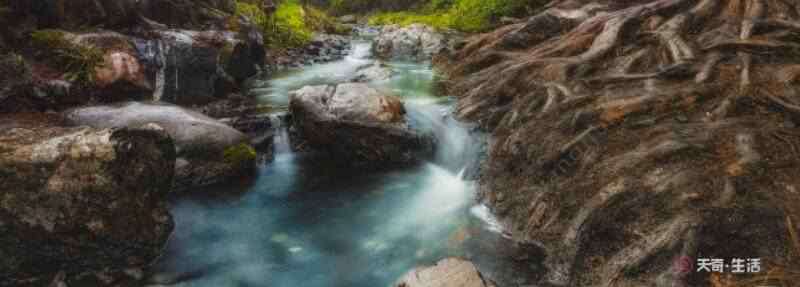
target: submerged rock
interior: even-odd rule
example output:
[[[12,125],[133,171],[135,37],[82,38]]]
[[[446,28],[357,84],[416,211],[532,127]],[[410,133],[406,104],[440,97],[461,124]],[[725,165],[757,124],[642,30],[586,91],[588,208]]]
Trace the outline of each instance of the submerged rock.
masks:
[[[454,258],[449,258],[439,261],[433,266],[417,268],[404,275],[393,287],[496,287],[493,283],[484,279],[473,263],[462,259]]]
[[[333,157],[348,165],[379,167],[388,165],[407,164],[429,155],[432,149],[432,138],[412,130],[409,126],[404,106],[400,99],[387,92],[382,91],[365,84],[342,84],[337,86],[308,86],[290,94],[290,108],[295,126],[303,139],[316,148],[327,152]]]
[[[11,124],[9,129],[0,129],[0,286],[46,286],[55,276],[65,280],[77,274],[100,270],[123,270],[128,268],[146,266],[160,254],[173,227],[173,222],[167,208],[166,196],[172,184],[175,155],[173,141],[156,125],[147,125],[121,129],[101,129],[85,127],[62,128],[36,121]],[[13,121],[24,116],[10,115],[4,122]],[[61,270],[63,275],[54,276]]]
[[[175,141],[177,153],[175,188],[180,190],[212,184],[245,175],[254,167],[255,155],[248,143],[247,135],[202,114],[169,104],[150,104],[134,102],[121,103],[121,104],[80,108],[68,111],[65,114],[69,122],[76,125],[86,125],[99,128],[115,128],[136,126],[149,123],[155,123],[163,127]]]
[[[374,46],[374,50],[379,57],[386,59],[413,60],[427,60],[447,47],[447,41],[444,35],[436,31],[431,27],[419,24],[413,24],[406,27],[401,27],[397,25],[391,25],[383,27],[375,41]]]
[[[365,67],[358,70],[355,75],[350,81],[362,83],[381,81],[389,80],[394,75],[394,71],[390,67],[381,61],[377,61],[373,64]]]

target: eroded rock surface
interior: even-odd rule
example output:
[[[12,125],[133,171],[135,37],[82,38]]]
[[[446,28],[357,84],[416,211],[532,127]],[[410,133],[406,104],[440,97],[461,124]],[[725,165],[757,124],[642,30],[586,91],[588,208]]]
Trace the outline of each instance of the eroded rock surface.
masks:
[[[411,271],[400,279],[394,286],[397,287],[496,287],[489,281],[484,279],[473,263],[462,259],[454,258],[447,258],[436,263],[436,265],[427,267],[421,267]]]
[[[98,128],[118,128],[136,126],[151,123],[161,125],[175,141],[178,159],[176,166],[176,189],[181,190],[216,183],[243,175],[250,171],[253,167],[255,155],[248,143],[247,135],[202,114],[169,104],[153,104],[133,102],[111,105],[73,109],[64,113],[71,124],[92,126]]]
[[[12,114],[2,120],[11,128],[0,130],[0,286],[46,286],[59,271],[65,279],[89,271],[106,270],[111,271],[146,266],[159,255],[173,227],[172,219],[167,210],[166,196],[171,188],[175,159],[173,140],[157,126],[149,125],[120,129],[100,129],[85,127],[64,128],[54,127],[26,116]]]
[[[416,132],[409,127],[404,106],[400,99],[387,92],[376,89],[366,84],[343,84],[336,86],[308,86],[290,94],[290,106],[294,123],[302,138],[318,149],[324,150],[345,164],[365,166],[382,166],[410,163],[416,161],[430,153],[432,148],[432,139]]]

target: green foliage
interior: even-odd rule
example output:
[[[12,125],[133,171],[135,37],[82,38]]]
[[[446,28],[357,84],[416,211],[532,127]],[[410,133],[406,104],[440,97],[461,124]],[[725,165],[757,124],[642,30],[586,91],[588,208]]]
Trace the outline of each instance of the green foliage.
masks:
[[[257,154],[254,148],[247,144],[241,142],[241,144],[227,148],[224,152],[224,159],[226,163],[234,165],[245,165],[252,162],[256,160]]]
[[[307,44],[311,39],[313,32],[312,28],[305,22],[306,14],[302,6],[295,0],[287,0],[280,3],[277,10],[274,14],[268,15],[257,5],[248,3],[241,1],[237,1],[237,14],[245,16],[255,22],[261,29],[268,44],[273,48],[288,48],[301,46]]]
[[[307,25],[311,27],[312,30],[317,31],[321,31],[330,34],[336,34],[343,35],[348,34],[352,32],[351,28],[348,27],[339,23],[323,11],[312,6],[308,6],[306,10],[307,14],[306,21]]]
[[[383,25],[392,24],[407,25],[415,23],[420,23],[443,29],[454,29],[469,32],[480,32],[493,28],[494,23],[504,16],[520,16],[532,13],[534,9],[538,8],[543,1],[517,0],[430,0],[422,10],[413,12],[396,12],[380,13],[370,18],[370,25]]]
[[[97,48],[86,45],[79,45],[69,40],[65,32],[58,30],[38,30],[32,33],[31,38],[33,46],[37,49],[37,57],[45,58],[55,67],[60,69],[65,72],[65,78],[70,81],[75,82],[81,85],[88,85],[94,82],[94,77],[96,69],[102,66],[104,62],[103,53]]]

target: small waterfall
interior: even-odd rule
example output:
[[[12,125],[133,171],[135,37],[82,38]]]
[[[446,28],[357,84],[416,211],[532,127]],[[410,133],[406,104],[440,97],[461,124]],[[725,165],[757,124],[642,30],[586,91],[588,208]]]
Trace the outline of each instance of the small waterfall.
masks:
[[[163,99],[166,82],[167,56],[169,53],[169,45],[165,45],[163,41],[159,40],[154,40],[134,39],[133,43],[136,48],[140,58],[149,66],[155,69],[154,88],[152,97],[154,101],[160,101]]]
[[[273,142],[274,150],[275,154],[281,154],[290,153],[293,151],[291,150],[290,137],[288,131],[288,126],[286,122],[287,114],[274,114],[270,116],[270,120],[272,127],[274,131]]]
[[[155,83],[155,88],[153,96],[153,101],[160,101],[162,98],[164,93],[166,78],[166,70],[167,66],[166,59],[166,54],[169,52],[165,50],[165,46],[163,42],[157,39],[157,47],[158,51],[157,64],[158,69],[156,74]]]

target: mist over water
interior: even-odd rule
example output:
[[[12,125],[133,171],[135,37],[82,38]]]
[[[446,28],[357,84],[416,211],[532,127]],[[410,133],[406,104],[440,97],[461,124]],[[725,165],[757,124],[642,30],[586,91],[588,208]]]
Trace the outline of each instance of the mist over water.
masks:
[[[477,145],[465,126],[450,117],[451,100],[435,96],[432,86],[435,75],[429,64],[389,63],[398,73],[391,80],[371,84],[392,90],[405,100],[411,124],[416,128],[433,132],[438,138],[437,155],[431,162],[393,171],[364,173],[325,163],[319,156],[312,153],[294,153],[290,150],[289,137],[278,115],[274,117],[279,130],[275,139],[276,153],[274,161],[260,168],[256,181],[247,184],[218,186],[175,199],[172,210],[176,223],[176,230],[163,258],[156,266],[153,281],[171,282],[175,286],[218,287],[231,286],[342,287],[372,287],[389,286],[404,273],[417,266],[432,264],[445,257],[458,256],[472,259],[481,267],[500,270],[518,270],[499,250],[513,245],[502,237],[498,229],[486,223],[485,217],[475,216],[475,183],[465,180],[463,176],[466,165],[478,155]],[[286,107],[289,91],[313,84],[330,84],[344,82],[360,67],[373,63],[368,40],[355,40],[350,56],[338,62],[307,67],[263,80],[262,87],[253,90],[261,101]]]

